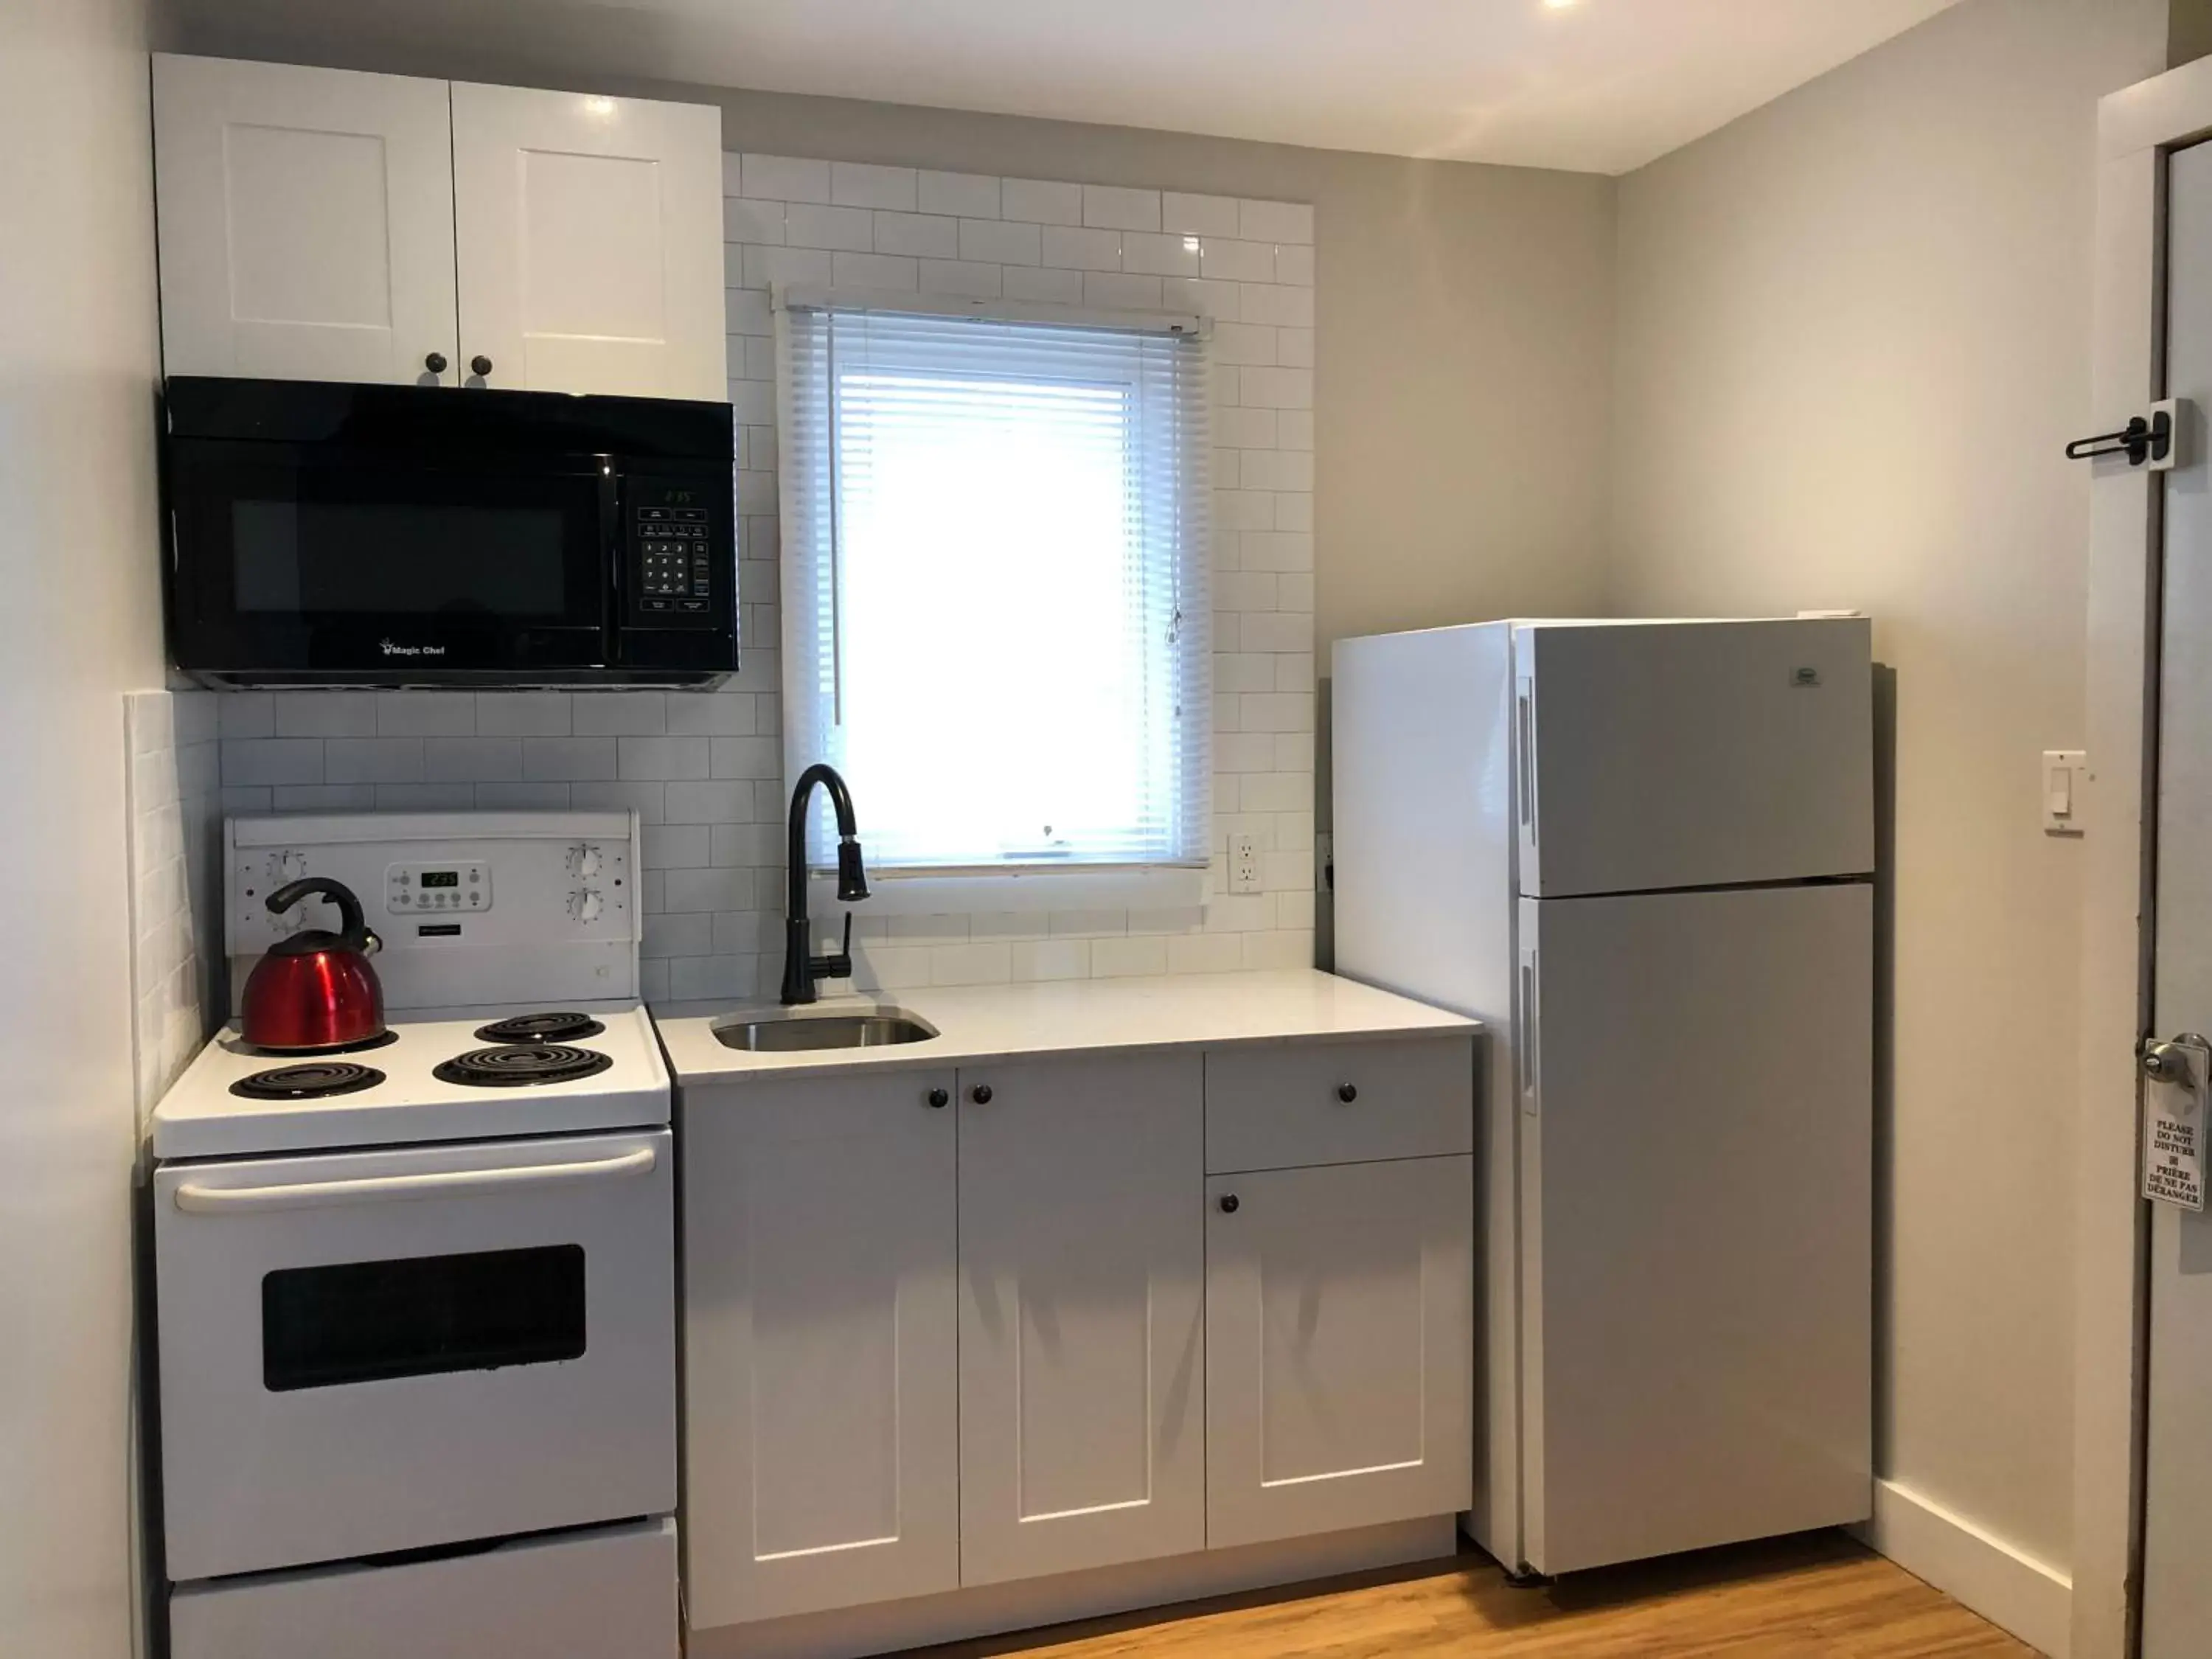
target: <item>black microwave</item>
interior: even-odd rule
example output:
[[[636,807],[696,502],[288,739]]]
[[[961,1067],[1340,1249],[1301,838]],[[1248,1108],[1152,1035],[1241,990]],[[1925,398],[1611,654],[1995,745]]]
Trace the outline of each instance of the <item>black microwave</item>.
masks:
[[[440,387],[174,376],[165,386],[163,476],[167,527],[167,637],[178,667],[215,686],[696,686],[714,684],[738,667],[732,410],[716,403]]]

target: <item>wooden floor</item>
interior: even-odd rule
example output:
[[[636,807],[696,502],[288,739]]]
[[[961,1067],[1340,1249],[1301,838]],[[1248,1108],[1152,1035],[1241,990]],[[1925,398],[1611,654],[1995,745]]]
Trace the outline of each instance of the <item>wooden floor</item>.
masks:
[[[1143,1614],[926,1650],[931,1659],[974,1659],[1018,1652],[1053,1659],[1362,1659],[1377,1656],[1471,1659],[1597,1659],[1601,1656],[1729,1656],[1730,1659],[1796,1659],[1796,1656],[1885,1659],[1938,1655],[1948,1659],[2033,1659],[2033,1650],[1898,1568],[1838,1534],[1820,1534],[1572,1577],[1545,1589],[1514,1589],[1486,1556],[1262,1595],[1191,1604],[1170,1615]]]

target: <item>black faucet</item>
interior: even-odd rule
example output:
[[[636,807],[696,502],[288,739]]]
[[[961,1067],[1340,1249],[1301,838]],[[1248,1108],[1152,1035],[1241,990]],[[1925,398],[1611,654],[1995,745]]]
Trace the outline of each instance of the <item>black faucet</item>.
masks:
[[[813,787],[819,783],[829,791],[839,835],[837,898],[847,904],[866,899],[868,891],[850,793],[842,777],[826,763],[810,766],[796,782],[789,807],[787,849],[787,948],[780,1001],[786,1006],[816,1002],[816,981],[826,978],[850,978],[854,970],[850,951],[852,914],[846,912],[842,948],[836,954],[818,958],[812,954],[808,902],[805,839],[808,806]]]

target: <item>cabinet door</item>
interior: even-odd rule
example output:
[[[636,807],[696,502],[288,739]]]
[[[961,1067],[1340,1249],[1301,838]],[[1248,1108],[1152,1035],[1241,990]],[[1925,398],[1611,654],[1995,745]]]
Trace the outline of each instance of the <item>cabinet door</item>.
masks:
[[[689,1091],[682,1105],[686,1398],[686,1587],[691,1626],[702,1628],[951,1589],[958,1585],[956,1317],[954,1302],[956,1135],[951,1073],[871,1073]]]
[[[1472,1504],[1473,1158],[1455,1156],[1212,1177],[1207,1212],[1207,1545],[1218,1547],[1460,1511]]]
[[[1194,1054],[985,1067],[962,1073],[960,1110],[961,1579],[968,1586],[1194,1552],[1204,1547],[1203,1361],[1200,1339],[1204,1242],[1200,1060]]]
[[[711,107],[456,82],[452,88],[461,352],[465,366],[484,358],[492,367],[467,383],[512,388],[721,400],[727,397],[719,111]]]
[[[453,383],[457,334],[449,100],[447,82],[273,64],[161,55],[153,60],[160,272],[165,370],[167,374],[376,382]],[[441,374],[425,366],[434,354],[447,366]]]

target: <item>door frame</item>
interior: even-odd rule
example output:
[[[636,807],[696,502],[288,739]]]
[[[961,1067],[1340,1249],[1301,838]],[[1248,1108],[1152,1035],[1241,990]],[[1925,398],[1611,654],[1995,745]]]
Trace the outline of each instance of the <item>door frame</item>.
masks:
[[[2124,1659],[2136,1650],[2139,1620],[2148,1328],[2148,1206],[2136,1196],[2140,1102],[2136,1054],[2150,1017],[2162,495],[2160,477],[2122,462],[2094,462],[2086,621],[2086,736],[2095,781],[2085,843],[2075,1180],[2075,1392],[2071,1659]],[[2106,96],[2099,102],[2090,418],[2142,410],[2163,392],[2166,163],[2172,149],[2212,135],[2212,59],[2201,60]]]

